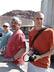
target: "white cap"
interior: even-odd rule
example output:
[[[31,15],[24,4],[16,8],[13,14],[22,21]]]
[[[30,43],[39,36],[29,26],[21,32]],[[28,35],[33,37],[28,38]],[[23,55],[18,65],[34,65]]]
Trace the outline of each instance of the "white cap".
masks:
[[[22,22],[20,18],[15,16],[14,15],[11,19],[11,23],[13,21],[17,21],[19,23],[17,24],[22,24]]]
[[[8,23],[4,23],[3,26],[10,26],[10,24]]]

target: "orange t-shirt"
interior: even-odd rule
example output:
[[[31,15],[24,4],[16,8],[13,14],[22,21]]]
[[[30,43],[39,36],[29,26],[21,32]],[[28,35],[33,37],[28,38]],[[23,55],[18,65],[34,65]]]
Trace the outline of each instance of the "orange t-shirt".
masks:
[[[40,54],[43,54],[47,52],[50,50],[51,46],[54,44],[54,41],[53,41],[53,30],[49,28],[48,28],[41,33],[34,42],[32,47],[34,50],[38,50],[40,52]],[[49,68],[50,65],[50,56],[47,56],[43,58],[36,61],[31,62],[33,65],[38,66],[43,68]],[[30,30],[30,32],[29,32],[29,48],[31,46],[31,43],[35,35],[38,33],[39,30],[36,30],[36,28],[33,28],[32,30]],[[41,30],[41,29],[40,29]]]

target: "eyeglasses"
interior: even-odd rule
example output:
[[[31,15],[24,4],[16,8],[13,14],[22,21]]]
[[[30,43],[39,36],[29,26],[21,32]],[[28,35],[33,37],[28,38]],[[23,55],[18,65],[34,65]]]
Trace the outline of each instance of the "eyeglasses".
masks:
[[[38,20],[43,20],[43,18],[35,18]]]
[[[7,26],[2,26],[5,27],[9,27]]]

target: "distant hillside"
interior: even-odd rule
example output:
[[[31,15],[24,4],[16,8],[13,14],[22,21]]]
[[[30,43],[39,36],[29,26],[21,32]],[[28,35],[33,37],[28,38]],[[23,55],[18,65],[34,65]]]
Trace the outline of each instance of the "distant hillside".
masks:
[[[34,11],[24,11],[18,10],[14,10],[9,12],[8,12],[2,15],[3,16],[12,16],[21,15],[21,17],[31,19],[34,17],[35,13]]]
[[[16,16],[19,15],[22,17],[20,18],[31,19],[34,17],[35,13],[34,11],[24,11],[18,10],[14,10],[9,12],[8,12],[4,14],[1,16],[0,17],[0,27],[2,27],[5,22],[9,22],[12,16]]]

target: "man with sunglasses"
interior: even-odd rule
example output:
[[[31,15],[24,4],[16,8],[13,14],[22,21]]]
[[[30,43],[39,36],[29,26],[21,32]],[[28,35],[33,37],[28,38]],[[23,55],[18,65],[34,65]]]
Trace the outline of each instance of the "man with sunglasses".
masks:
[[[0,46],[0,50],[1,54],[0,55],[6,54],[5,53],[5,49],[9,39],[13,33],[14,32],[10,31],[10,24],[9,23],[5,23],[3,24],[4,34],[1,38]]]
[[[53,53],[54,55],[54,31],[52,29],[48,28],[47,28],[37,37],[32,46],[32,50],[29,51],[29,56],[33,56],[31,55],[35,56],[36,59],[32,62],[30,61],[28,64],[28,68],[27,72],[51,72],[49,71],[50,63],[50,57]],[[43,25],[44,21],[44,14],[41,12],[36,12],[36,14],[34,18],[35,26],[31,31],[30,29],[29,36],[29,49],[31,49],[32,40],[34,39],[35,35],[37,35],[38,32],[44,28],[46,27]],[[41,54],[39,55],[33,54],[33,50],[37,51],[36,50]]]

